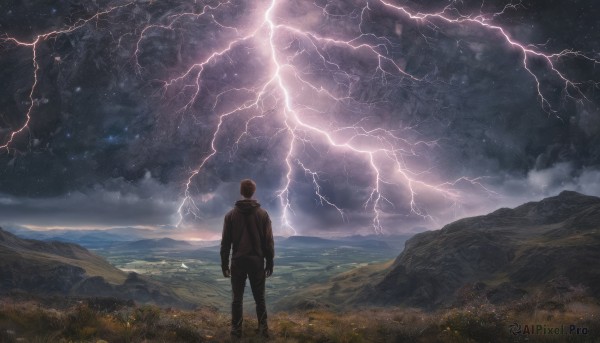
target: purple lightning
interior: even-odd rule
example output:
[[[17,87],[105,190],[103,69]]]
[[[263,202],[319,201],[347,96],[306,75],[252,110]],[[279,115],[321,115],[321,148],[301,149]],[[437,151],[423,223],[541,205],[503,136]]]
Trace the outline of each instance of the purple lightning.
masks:
[[[38,50],[39,44],[50,39],[56,38],[57,36],[72,33],[84,27],[90,23],[98,20],[110,13],[123,8],[133,5],[133,1],[122,5],[111,7],[103,11],[98,12],[89,18],[77,20],[74,24],[63,29],[52,31],[38,35],[31,41],[22,41],[12,37],[6,36],[0,36],[0,43],[12,44],[21,47],[29,48],[32,54],[33,76],[33,83],[29,95],[29,105],[25,115],[26,121],[18,128],[9,133],[8,138],[5,142],[0,142],[0,149],[4,149],[10,154],[10,147],[16,137],[28,129],[31,120],[32,113],[37,102],[34,96],[37,90],[40,67],[38,63]]]
[[[488,14],[462,14],[451,4],[436,12],[422,13],[386,0],[367,0],[350,14],[334,14],[327,5],[312,4],[326,17],[346,18],[355,22],[355,35],[350,39],[343,39],[296,26],[278,13],[288,2],[281,0],[271,0],[262,8],[258,8],[251,23],[237,27],[227,25],[217,19],[216,13],[233,5],[231,0],[211,5],[200,5],[196,10],[168,16],[164,22],[148,24],[135,33],[137,37],[132,56],[136,70],[141,74],[144,68],[139,61],[144,41],[153,39],[151,34],[162,31],[175,31],[178,24],[187,20],[207,19],[222,31],[230,32],[231,38],[220,40],[217,49],[202,52],[202,56],[177,75],[162,81],[162,96],[184,99],[183,105],[175,109],[176,114],[193,112],[195,103],[207,100],[202,98],[206,70],[217,63],[230,63],[233,49],[248,45],[266,56],[264,80],[259,80],[252,86],[231,87],[213,97],[212,109],[218,119],[211,138],[209,149],[183,183],[183,197],[177,209],[177,226],[183,225],[187,216],[202,217],[191,188],[194,180],[223,148],[218,144],[219,137],[233,134],[224,130],[229,118],[246,115],[243,133],[234,133],[232,151],[236,149],[245,138],[252,137],[252,124],[261,121],[276,128],[275,136],[285,136],[287,143],[283,163],[286,171],[280,189],[276,192],[281,208],[282,234],[298,234],[294,224],[294,205],[290,193],[298,176],[303,175],[311,181],[317,202],[338,212],[342,220],[346,218],[344,208],[322,192],[322,173],[301,157],[303,150],[322,144],[335,153],[342,153],[363,161],[370,179],[369,194],[363,199],[364,208],[371,213],[373,230],[378,233],[385,231],[382,222],[385,206],[396,207],[395,201],[387,195],[389,188],[402,190],[408,201],[410,214],[435,221],[435,217],[423,206],[420,197],[430,194],[448,199],[453,204],[459,203],[462,195],[457,185],[466,184],[491,194],[495,193],[486,187],[482,177],[474,178],[465,177],[439,182],[427,180],[431,173],[427,168],[413,167],[409,161],[420,158],[420,149],[436,147],[440,142],[412,140],[402,133],[410,128],[394,129],[382,127],[371,128],[366,124],[371,114],[361,112],[362,118],[349,125],[342,125],[327,119],[329,109],[338,104],[377,111],[376,103],[355,99],[351,93],[356,75],[329,55],[327,48],[334,47],[351,56],[357,56],[371,64],[373,82],[387,82],[393,78],[406,84],[431,82],[423,75],[414,75],[407,71],[394,58],[390,50],[394,45],[390,39],[366,31],[364,22],[374,6],[384,8],[397,18],[419,24],[467,26],[503,43],[504,48],[520,52],[521,66],[534,82],[541,107],[545,112],[557,114],[544,92],[540,78],[531,66],[533,59],[541,59],[545,64],[546,71],[561,80],[566,95],[577,100],[587,100],[578,81],[572,80],[557,65],[558,61],[567,57],[584,59],[597,65],[600,61],[572,49],[548,53],[532,45],[520,42],[494,20],[510,10],[518,10],[521,4],[509,3],[499,12]],[[63,29],[38,35],[31,41],[21,41],[11,37],[0,38],[0,42],[30,49],[32,54],[33,78],[24,124],[9,133],[0,147],[9,152],[16,137],[27,131],[34,117],[39,74],[38,47],[41,42],[85,28],[90,24],[125,8],[139,6],[134,1],[106,9]],[[310,79],[314,64],[335,75],[331,85]],[[223,99],[240,98],[232,105]],[[307,67],[306,59],[314,59]]]

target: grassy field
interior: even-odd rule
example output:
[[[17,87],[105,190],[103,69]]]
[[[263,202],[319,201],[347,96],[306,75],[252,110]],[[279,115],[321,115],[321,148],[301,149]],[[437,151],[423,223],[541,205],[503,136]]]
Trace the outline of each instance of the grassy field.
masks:
[[[410,308],[365,308],[344,312],[317,310],[271,313],[269,320],[272,342],[474,342],[600,342],[600,307],[587,299],[579,299],[563,303],[560,309],[551,310],[540,308],[534,298],[502,307],[494,306],[487,303],[474,303],[460,308],[448,309],[429,313]],[[0,342],[92,342],[96,343],[111,342],[229,342],[229,315],[211,308],[199,308],[194,311],[184,311],[147,306],[116,305],[94,299],[83,300],[66,306],[51,306],[32,301],[18,301],[5,298],[0,300]],[[244,337],[240,342],[262,342],[255,334],[256,319],[246,315],[244,323]],[[511,327],[516,324],[534,326],[532,334],[512,334]],[[534,328],[557,328],[562,326],[566,329],[563,334],[543,334]],[[572,324],[580,330],[579,334],[569,331]]]

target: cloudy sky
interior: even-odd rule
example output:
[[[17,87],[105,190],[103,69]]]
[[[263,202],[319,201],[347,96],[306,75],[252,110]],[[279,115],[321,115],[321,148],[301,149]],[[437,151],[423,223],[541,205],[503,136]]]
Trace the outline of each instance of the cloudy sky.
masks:
[[[567,188],[600,197],[600,49],[599,11],[593,0],[569,1],[489,1],[433,2],[360,0],[300,2],[279,0],[260,2],[240,0],[222,1],[37,1],[2,2],[0,9],[0,225],[38,228],[91,228],[136,227],[159,228],[178,236],[214,238],[221,231],[222,217],[239,197],[238,180],[251,177],[258,183],[257,199],[272,217],[276,234],[341,235],[359,233],[399,233],[438,227],[453,220],[554,195]]]

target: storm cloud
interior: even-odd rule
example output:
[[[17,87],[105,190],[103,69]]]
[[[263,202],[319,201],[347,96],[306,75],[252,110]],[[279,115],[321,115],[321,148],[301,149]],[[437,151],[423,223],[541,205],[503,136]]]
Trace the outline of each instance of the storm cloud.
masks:
[[[40,227],[106,227],[125,226],[166,227],[219,233],[224,215],[239,197],[239,180],[252,177],[258,184],[257,198],[272,217],[276,235],[303,234],[323,235],[380,232],[411,232],[415,227],[436,228],[455,219],[553,195],[567,189],[600,196],[600,98],[597,87],[600,71],[594,61],[600,49],[599,7],[591,0],[574,5],[558,1],[524,1],[513,7],[497,1],[463,1],[448,16],[470,13],[486,15],[492,24],[502,26],[513,39],[547,54],[573,49],[586,55],[552,59],[558,75],[544,58],[531,57],[525,67],[522,52],[509,44],[499,32],[466,23],[449,23],[442,20],[413,20],[378,1],[280,2],[270,14],[276,28],[271,36],[266,14],[270,2],[239,1],[195,3],[175,0],[154,2],[100,1],[93,3],[36,1],[0,5],[0,32],[23,42],[33,42],[38,35],[76,25],[77,29],[45,38],[35,44],[38,72],[34,70],[32,47],[0,39],[0,145],[26,122],[26,113],[32,108],[30,124],[0,153],[0,223]],[[448,3],[397,2],[415,12],[441,11]],[[91,18],[102,9],[107,13],[81,26],[76,18]],[[272,52],[278,54],[279,69],[273,61]],[[578,83],[565,85],[561,76]]]
[[[155,227],[172,224],[178,203],[176,195],[167,187],[157,182],[147,173],[145,177],[136,182],[127,182],[123,178],[109,179],[88,189],[84,189],[53,197],[28,197],[5,194],[0,194],[0,216],[5,224],[30,225],[40,227],[70,227],[75,228],[116,226],[120,225],[147,226]]]

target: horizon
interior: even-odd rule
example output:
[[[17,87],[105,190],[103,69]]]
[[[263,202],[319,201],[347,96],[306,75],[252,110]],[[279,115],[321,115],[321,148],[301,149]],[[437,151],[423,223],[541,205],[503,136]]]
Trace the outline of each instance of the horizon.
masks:
[[[17,232],[22,231],[44,233],[49,233],[88,232],[110,233],[114,231],[119,232],[127,231],[129,229],[147,231],[146,235],[142,235],[129,241],[150,239],[155,240],[165,238],[191,242],[216,242],[221,240],[220,234],[212,237],[214,238],[204,238],[194,237],[193,234],[179,233],[175,233],[167,231],[159,231],[147,228],[134,228],[136,227],[124,228],[113,227],[107,228],[89,228],[85,229],[77,228],[53,228],[49,229],[36,227],[31,227],[15,225],[0,225],[0,229],[11,232]],[[274,235],[275,238],[282,238],[286,239],[292,237],[309,237],[329,239],[340,239],[359,236],[362,237],[410,236],[420,232],[428,231],[430,230],[425,230],[406,233],[369,233],[365,234],[357,233],[345,235],[344,234],[323,236],[315,235],[301,235],[301,234],[285,236],[281,235]]]
[[[220,233],[215,233],[209,237],[197,237],[195,231],[183,232],[177,229],[154,228],[146,226],[144,227],[90,227],[86,228],[76,227],[54,227],[48,228],[22,225],[0,224],[0,227],[11,232],[23,230],[45,233],[50,233],[55,232],[59,233],[72,231],[73,232],[110,232],[135,231],[139,233],[144,231],[146,235],[142,235],[129,241],[149,239],[154,239],[169,238],[177,240],[200,243],[205,242],[215,242],[220,241],[221,237]],[[330,239],[340,239],[357,236],[367,237],[372,236],[412,236],[421,232],[441,230],[445,226],[461,219],[487,215],[499,209],[508,207],[500,206],[485,213],[458,218],[442,225],[436,228],[416,227],[409,231],[397,232],[369,232],[367,229],[359,232],[348,233],[343,231],[339,232],[333,232],[327,231],[328,235],[309,234],[305,235],[301,234],[289,235],[288,236],[275,234],[274,237],[284,238],[295,237],[312,237]],[[556,197],[565,192],[574,192],[586,196],[591,195],[565,189],[556,194],[536,200],[532,200],[517,204],[508,208],[512,209],[531,202],[538,202],[545,199]]]

